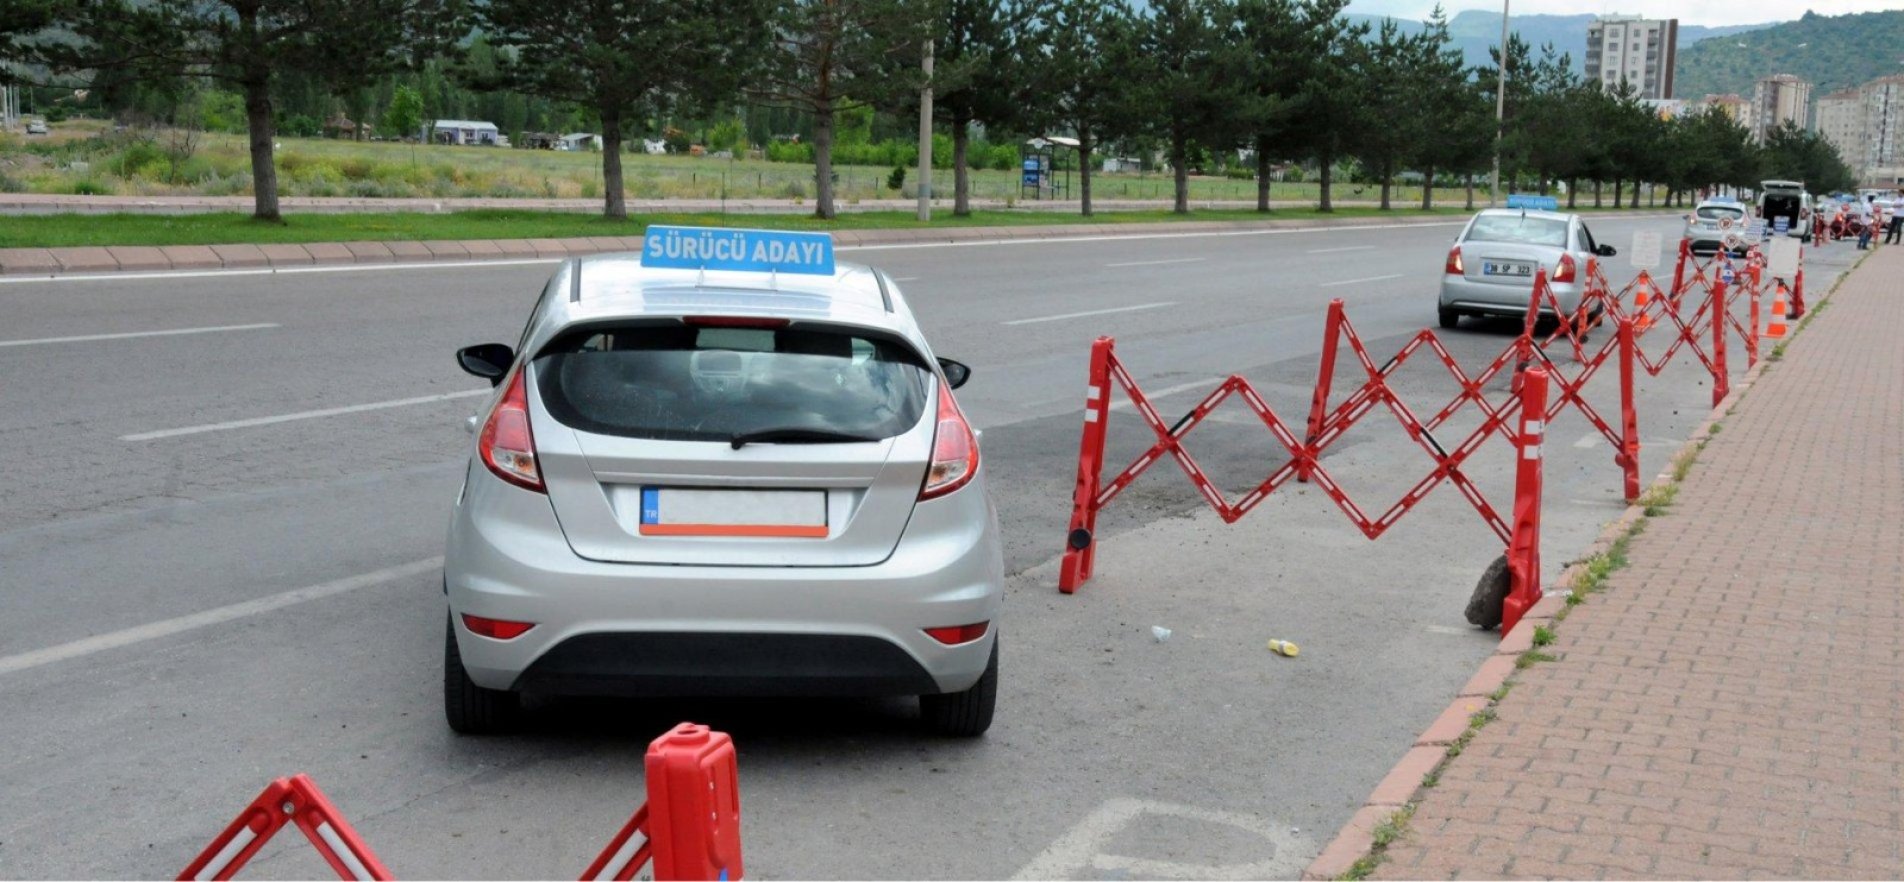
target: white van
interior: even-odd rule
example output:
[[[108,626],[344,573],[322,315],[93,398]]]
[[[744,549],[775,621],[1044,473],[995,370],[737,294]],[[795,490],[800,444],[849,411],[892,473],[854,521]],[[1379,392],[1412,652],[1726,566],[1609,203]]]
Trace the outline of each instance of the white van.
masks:
[[[1810,221],[1812,213],[1811,197],[1800,181],[1765,180],[1761,182],[1755,214],[1766,222],[1768,228],[1774,227],[1777,218],[1784,217],[1789,221],[1788,234],[1808,241],[1810,236]]]

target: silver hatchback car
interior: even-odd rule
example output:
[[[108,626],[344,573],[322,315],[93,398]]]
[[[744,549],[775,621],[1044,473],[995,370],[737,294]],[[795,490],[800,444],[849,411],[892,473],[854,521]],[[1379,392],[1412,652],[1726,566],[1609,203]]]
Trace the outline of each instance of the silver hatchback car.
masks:
[[[458,352],[460,365],[498,387],[474,425],[478,435],[448,533],[444,579],[449,608],[444,703],[450,727],[465,733],[496,731],[514,720],[523,692],[638,696],[919,695],[925,724],[942,733],[970,736],[986,731],[994,712],[1004,571],[995,509],[985,485],[977,436],[952,396],[970,368],[934,356],[895,282],[880,270],[832,261],[830,238],[821,268],[720,259],[781,240],[817,250],[814,234],[674,228],[671,240],[652,227],[642,254],[570,259],[549,280],[516,347],[490,343]],[[652,257],[683,238],[712,257],[695,270]]]
[[[1489,209],[1478,212],[1462,231],[1446,257],[1440,289],[1438,309],[1439,326],[1445,329],[1456,328],[1462,316],[1478,315],[1525,316],[1538,270],[1543,268],[1562,311],[1571,315],[1579,306],[1589,257],[1612,257],[1617,252],[1612,246],[1598,244],[1579,215],[1550,211],[1514,209]],[[1542,316],[1552,316],[1552,307],[1543,306]]]

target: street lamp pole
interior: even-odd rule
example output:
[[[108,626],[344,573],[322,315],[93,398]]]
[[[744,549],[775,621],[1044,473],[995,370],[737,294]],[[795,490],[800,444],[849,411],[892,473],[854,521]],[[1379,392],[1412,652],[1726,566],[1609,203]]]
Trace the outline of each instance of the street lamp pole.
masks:
[[[1509,0],[1503,0],[1503,20],[1498,69],[1497,100],[1496,116],[1497,128],[1494,149],[1492,172],[1490,182],[1489,206],[1495,206],[1499,197],[1500,179],[1501,150],[1504,131],[1504,116],[1506,72],[1509,61]]]
[[[926,83],[921,92],[921,107],[919,127],[919,182],[917,190],[917,219],[922,222],[929,221],[931,216],[932,131],[933,99],[932,86],[934,43],[930,39],[925,42],[922,67]]]

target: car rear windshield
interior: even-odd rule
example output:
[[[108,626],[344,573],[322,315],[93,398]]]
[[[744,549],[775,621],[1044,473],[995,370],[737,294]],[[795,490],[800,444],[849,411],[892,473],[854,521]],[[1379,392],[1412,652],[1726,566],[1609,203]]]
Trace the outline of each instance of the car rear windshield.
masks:
[[[1744,208],[1729,206],[1701,206],[1695,209],[1697,216],[1702,219],[1715,220],[1727,218],[1740,219],[1744,216]]]
[[[1475,219],[1466,236],[1467,241],[1486,241],[1519,243],[1557,247],[1565,247],[1567,241],[1568,221],[1561,219],[1516,215],[1481,215]]]
[[[670,320],[593,328],[567,333],[542,349],[535,360],[539,393],[550,414],[567,426],[592,433],[656,440],[727,440],[754,432],[809,431],[825,435],[888,439],[916,426],[924,410],[929,371],[909,345],[874,333],[828,326],[773,328],[693,326]]]

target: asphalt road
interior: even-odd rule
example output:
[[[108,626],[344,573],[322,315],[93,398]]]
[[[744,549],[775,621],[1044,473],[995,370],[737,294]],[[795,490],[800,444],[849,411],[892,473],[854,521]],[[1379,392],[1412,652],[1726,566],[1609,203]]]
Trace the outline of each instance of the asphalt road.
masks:
[[[1054,564],[1068,518],[1089,341],[1105,333],[1169,419],[1231,372],[1246,375],[1286,419],[1306,412],[1328,301],[1339,297],[1377,364],[1427,322],[1450,226],[853,249],[841,257],[882,265],[899,279],[939,350],[976,368],[960,400],[982,430],[985,463],[1007,535],[1011,580],[998,725],[982,741],[944,741],[916,733],[905,702],[558,702],[538,708],[530,731],[506,738],[458,739],[442,725],[439,697],[442,605],[435,560],[469,441],[462,424],[485,387],[457,370],[450,353],[468,342],[514,341],[550,263],[0,283],[0,448],[8,452],[0,548],[0,877],[152,877],[174,873],[273,776],[309,771],[400,876],[543,877],[579,872],[640,801],[644,745],[674,722],[693,718],[733,733],[740,748],[748,873],[760,877],[1270,877],[1296,874],[1488,653],[1496,637],[1465,628],[1460,606],[1500,543],[1445,486],[1371,544],[1316,490],[1291,486],[1237,525],[1222,525],[1167,462],[1132,487],[1104,516],[1098,578],[1075,597],[1056,594]],[[1562,416],[1549,435],[1543,560],[1552,575],[1621,509],[1611,452],[1577,416]],[[1374,414],[1323,461],[1367,510],[1380,511],[1431,467],[1386,414]],[[1683,353],[1673,368],[1640,382],[1643,476],[1649,480],[1709,406],[1708,382]],[[1191,436],[1190,448],[1232,495],[1262,479],[1276,451],[1252,416],[1232,403]],[[1453,379],[1423,352],[1395,381],[1409,407],[1430,412],[1455,394]],[[323,876],[325,869],[299,838],[285,835],[253,862],[253,877]],[[1478,368],[1510,342],[1511,324],[1479,324],[1443,336],[1464,368]],[[1477,454],[1471,472],[1505,512],[1512,452],[1496,441]],[[1596,219],[1596,237],[1625,249],[1637,229],[1676,233],[1671,219]],[[1135,456],[1150,436],[1127,408],[1112,418],[1113,460]],[[1821,293],[1856,253],[1841,245],[1809,256],[1808,287]],[[1263,651],[1270,636],[1303,644],[1295,661]],[[1588,398],[1614,413],[1610,368]],[[1346,394],[1358,368],[1343,354],[1337,388]]]

